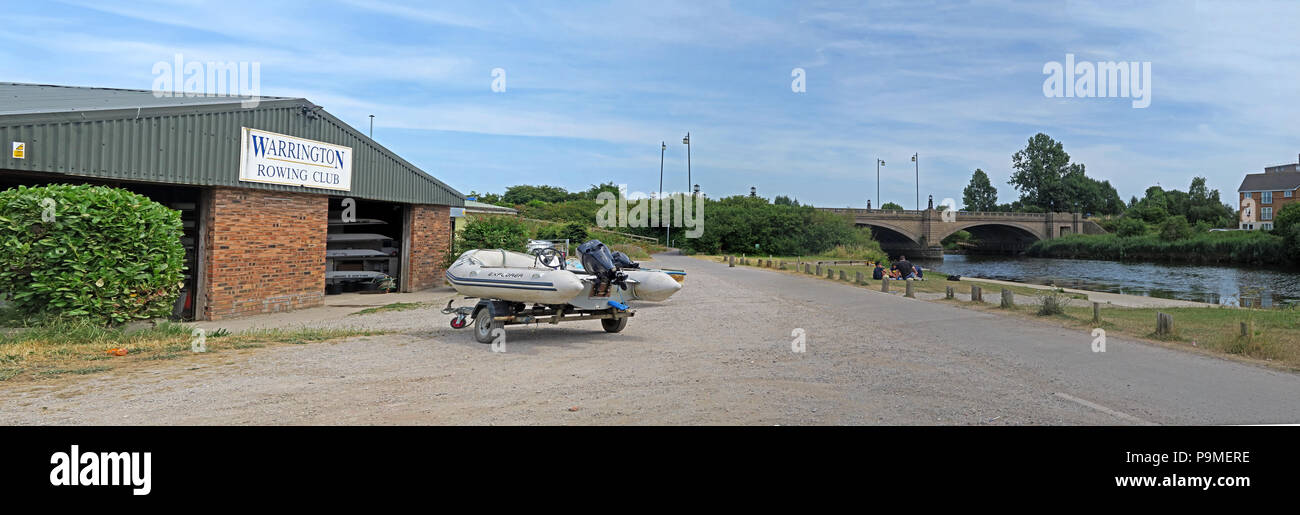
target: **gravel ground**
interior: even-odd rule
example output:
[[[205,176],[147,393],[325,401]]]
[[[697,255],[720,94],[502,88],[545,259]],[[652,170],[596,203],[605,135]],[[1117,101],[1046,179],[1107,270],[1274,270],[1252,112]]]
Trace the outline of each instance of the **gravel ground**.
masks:
[[[1092,354],[1088,333],[775,272],[723,265],[679,256],[659,256],[655,263],[689,270],[686,287],[666,303],[641,303],[623,334],[605,334],[596,321],[536,327],[509,326],[505,354],[474,342],[469,330],[452,330],[438,308],[311,320],[309,315],[294,318],[312,325],[384,328],[397,333],[334,342],[225,351],[99,374],[0,386],[0,422],[7,424],[932,424],[1002,425],[1006,424],[1255,423],[1300,422],[1300,376],[1111,337],[1106,354]],[[791,352],[792,332],[799,327],[806,336],[806,353]],[[429,293],[431,299],[452,297],[450,289]]]

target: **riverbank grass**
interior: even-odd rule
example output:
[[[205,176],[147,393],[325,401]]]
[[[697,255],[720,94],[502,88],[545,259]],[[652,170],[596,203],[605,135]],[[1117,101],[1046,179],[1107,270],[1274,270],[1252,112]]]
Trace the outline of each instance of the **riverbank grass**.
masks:
[[[1101,324],[1092,323],[1093,309],[1089,301],[1074,301],[1065,306],[1062,313],[1049,316],[1038,316],[1041,299],[1030,297],[1019,300],[1015,310],[998,310],[1021,316],[1053,320],[1065,326],[1086,331],[1087,341],[1091,342],[1091,329],[1103,328],[1109,337],[1120,335],[1148,340],[1186,349],[1239,356],[1263,361],[1293,370],[1300,370],[1300,311],[1295,308],[1262,309],[1223,307],[1185,307],[1133,308],[1101,304]],[[1172,335],[1156,335],[1157,312],[1171,315],[1174,321]],[[1241,323],[1247,323],[1247,336],[1241,335]],[[971,306],[969,301],[946,301]],[[991,306],[973,306],[979,309],[995,309]]]
[[[84,323],[54,323],[33,327],[4,329],[0,336],[0,382],[20,382],[69,375],[92,374],[152,361],[189,358],[242,349],[262,347],[273,344],[295,344],[319,342],[348,337],[375,335],[383,332],[345,329],[276,329],[251,331],[233,334],[220,330],[207,332],[203,339],[204,352],[194,352],[197,339],[191,327],[181,324],[163,322],[154,327],[130,331],[119,328],[106,328]],[[123,356],[109,352],[114,349],[126,350]]]

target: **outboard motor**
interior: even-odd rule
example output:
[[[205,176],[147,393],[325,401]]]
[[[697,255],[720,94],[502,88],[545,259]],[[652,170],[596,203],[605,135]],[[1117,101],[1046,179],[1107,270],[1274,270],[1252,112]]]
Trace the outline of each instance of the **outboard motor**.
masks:
[[[577,248],[584,270],[597,276],[599,280],[598,288],[593,288],[593,293],[607,290],[610,284],[617,284],[626,289],[626,285],[622,282],[626,279],[626,275],[618,271],[610,251],[600,240],[590,240]]]
[[[612,260],[615,266],[619,268],[639,269],[639,263],[633,262],[625,253],[618,251],[612,251]]]

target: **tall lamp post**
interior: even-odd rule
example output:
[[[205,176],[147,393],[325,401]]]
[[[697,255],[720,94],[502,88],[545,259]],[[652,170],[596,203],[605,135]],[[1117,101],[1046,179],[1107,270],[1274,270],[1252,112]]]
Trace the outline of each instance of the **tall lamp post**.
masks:
[[[914,153],[911,159],[915,164],[916,186],[916,202],[917,210],[920,211],[919,204],[919,153]]]
[[[664,155],[666,148],[666,142],[661,141],[661,165],[659,186],[659,190],[655,205],[656,212],[660,214],[659,218],[662,223],[662,207],[663,185]],[[670,232],[669,232],[665,239],[665,246],[668,246],[668,239],[670,236]],[[670,230],[670,223],[668,225]]]
[[[683,139],[682,143],[686,145],[688,149],[688,191],[692,185],[691,174],[691,162],[690,139],[690,134],[689,131]]]
[[[880,167],[885,165],[884,161],[878,158],[876,159],[877,169],[877,197],[876,201],[877,207],[881,206],[880,199]]]

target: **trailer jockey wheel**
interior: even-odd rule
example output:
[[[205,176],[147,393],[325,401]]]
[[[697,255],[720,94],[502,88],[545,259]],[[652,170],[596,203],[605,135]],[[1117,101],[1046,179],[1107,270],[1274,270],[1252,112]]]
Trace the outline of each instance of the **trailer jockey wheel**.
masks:
[[[451,319],[450,324],[452,328],[457,329],[465,328],[467,324],[466,317],[464,314],[458,316]]]

